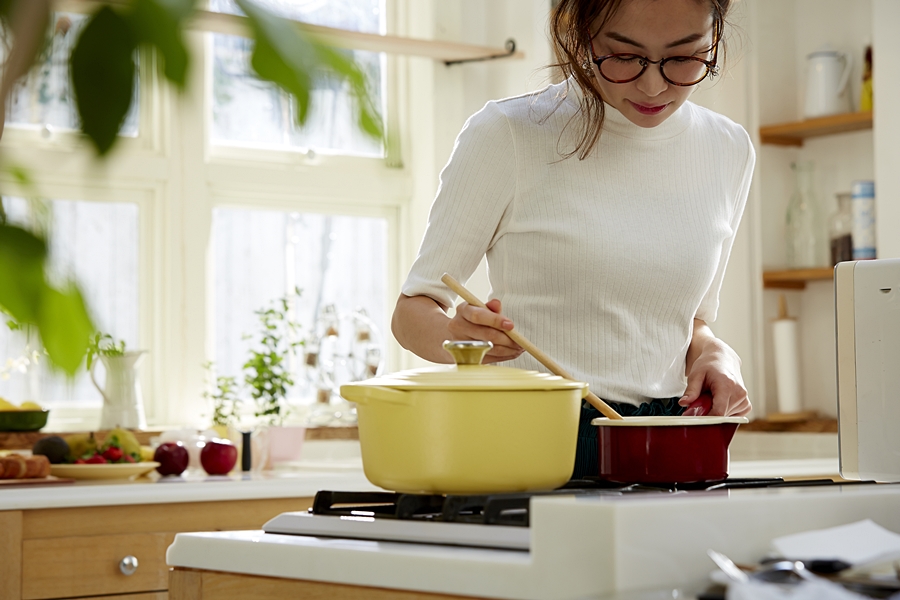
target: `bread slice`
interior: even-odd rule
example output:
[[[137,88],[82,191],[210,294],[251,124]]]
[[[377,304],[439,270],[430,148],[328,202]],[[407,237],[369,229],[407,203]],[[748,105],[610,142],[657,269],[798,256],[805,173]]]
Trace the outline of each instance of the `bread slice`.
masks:
[[[41,455],[34,455],[26,459],[26,471],[25,478],[42,478],[47,477],[50,473],[50,463],[48,457]]]
[[[2,477],[5,479],[13,479],[24,478],[27,472],[26,458],[18,454],[11,454],[7,456],[0,458],[0,462],[3,466],[3,473]]]

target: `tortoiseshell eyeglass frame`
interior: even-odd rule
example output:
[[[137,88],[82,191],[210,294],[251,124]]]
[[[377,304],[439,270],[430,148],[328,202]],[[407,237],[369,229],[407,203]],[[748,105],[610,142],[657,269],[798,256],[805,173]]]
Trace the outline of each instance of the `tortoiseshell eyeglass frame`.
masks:
[[[717,40],[713,49],[713,57],[710,61],[691,56],[673,56],[654,61],[644,56],[631,53],[616,53],[597,57],[594,51],[593,44],[593,37],[589,35],[591,60],[597,66],[601,76],[609,82],[619,84],[632,82],[641,77],[651,64],[658,64],[660,68],[660,74],[667,83],[677,86],[686,87],[697,85],[708,77],[715,78],[719,73],[719,68],[717,64],[718,46],[718,35],[713,35]],[[675,60],[689,60],[701,63],[707,68],[705,72],[698,80],[688,83],[684,83],[671,80],[665,73],[664,66],[667,62]],[[636,76],[622,80],[611,79],[604,74],[600,64],[611,58],[624,58],[628,60],[639,59],[642,69]]]

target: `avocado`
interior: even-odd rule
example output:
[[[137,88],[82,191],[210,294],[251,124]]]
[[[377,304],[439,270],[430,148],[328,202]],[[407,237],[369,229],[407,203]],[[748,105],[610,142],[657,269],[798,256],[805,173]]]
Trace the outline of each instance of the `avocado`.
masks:
[[[38,440],[33,447],[31,452],[35,455],[42,455],[46,456],[51,464],[59,464],[64,462],[70,450],[69,445],[60,436],[50,436]]]

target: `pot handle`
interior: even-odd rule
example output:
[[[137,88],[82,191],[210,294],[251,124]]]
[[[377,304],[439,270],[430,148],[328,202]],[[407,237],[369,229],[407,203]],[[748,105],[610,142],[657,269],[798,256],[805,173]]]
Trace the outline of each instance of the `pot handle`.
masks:
[[[411,393],[385,387],[364,385],[345,385],[340,388],[341,396],[350,401],[365,405],[374,402],[382,402],[407,406],[413,405],[412,395]]]

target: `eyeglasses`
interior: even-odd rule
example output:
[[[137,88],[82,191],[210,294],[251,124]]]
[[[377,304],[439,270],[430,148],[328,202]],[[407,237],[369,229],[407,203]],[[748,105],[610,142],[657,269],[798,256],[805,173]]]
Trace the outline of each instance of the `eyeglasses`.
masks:
[[[663,79],[670,84],[678,86],[691,86],[699,83],[708,76],[713,77],[718,75],[719,68],[716,64],[718,45],[716,45],[713,58],[708,61],[696,57],[684,56],[675,56],[653,61],[643,56],[627,53],[617,53],[596,57],[591,43],[592,62],[596,64],[602,77],[612,83],[628,83],[641,77],[651,64],[658,64]]]

